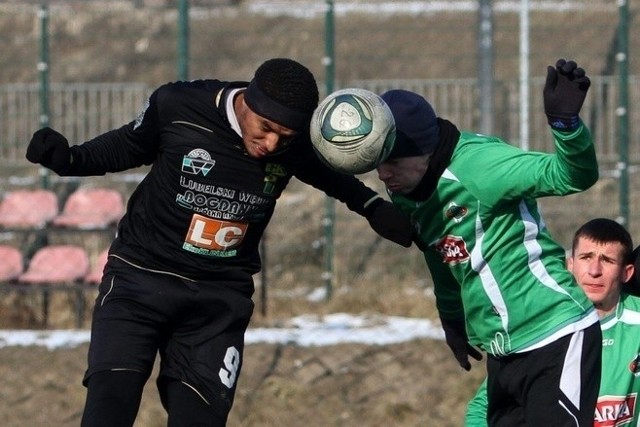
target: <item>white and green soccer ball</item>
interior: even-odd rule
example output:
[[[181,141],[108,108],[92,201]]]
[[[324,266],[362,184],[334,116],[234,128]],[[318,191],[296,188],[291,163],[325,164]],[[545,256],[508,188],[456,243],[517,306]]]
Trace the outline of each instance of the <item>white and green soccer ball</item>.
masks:
[[[393,147],[395,139],[395,122],[392,114],[386,103],[376,94],[368,90],[356,88],[346,88],[332,93],[319,103],[313,114],[310,125],[310,135],[313,147],[320,159],[331,168],[339,172],[350,174],[360,174],[368,172],[374,169],[387,158]]]

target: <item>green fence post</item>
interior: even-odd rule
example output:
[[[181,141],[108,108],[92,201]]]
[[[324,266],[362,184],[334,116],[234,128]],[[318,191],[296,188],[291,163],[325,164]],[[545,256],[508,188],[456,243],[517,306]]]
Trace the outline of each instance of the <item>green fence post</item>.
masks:
[[[48,22],[49,14],[47,5],[43,2],[38,11],[38,16],[40,23],[40,43],[39,60],[37,64],[37,68],[39,76],[39,94],[40,104],[39,127],[42,128],[48,126],[50,122],[49,99],[49,45]],[[49,172],[47,168],[42,167],[38,170],[41,177],[41,184],[43,188],[49,188]]]
[[[325,245],[324,257],[325,267],[322,277],[325,283],[326,295],[327,301],[331,298],[333,289],[334,267],[334,238],[335,216],[335,201],[330,197],[326,197],[325,202],[325,216],[323,219],[324,237]],[[334,92],[335,67],[334,38],[334,4],[333,0],[326,0],[325,29],[325,55],[323,59],[326,74],[325,81],[326,95]]]
[[[178,80],[188,80],[189,72],[189,4],[188,0],[179,0],[178,9]]]

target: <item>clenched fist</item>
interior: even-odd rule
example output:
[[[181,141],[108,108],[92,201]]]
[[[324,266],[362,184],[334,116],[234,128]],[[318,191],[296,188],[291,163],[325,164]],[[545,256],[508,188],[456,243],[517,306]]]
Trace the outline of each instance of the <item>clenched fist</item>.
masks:
[[[39,164],[50,169],[60,175],[68,168],[71,162],[71,155],[69,145],[67,139],[60,133],[48,127],[45,127],[35,132],[32,137],[27,149],[26,157],[30,162]]]
[[[556,63],[556,67],[548,66],[546,80],[543,92],[544,108],[548,119],[548,123],[555,129],[566,131],[572,131],[578,128],[579,124],[579,113],[584,102],[586,95],[591,83],[584,70],[577,66],[576,62],[559,59]]]

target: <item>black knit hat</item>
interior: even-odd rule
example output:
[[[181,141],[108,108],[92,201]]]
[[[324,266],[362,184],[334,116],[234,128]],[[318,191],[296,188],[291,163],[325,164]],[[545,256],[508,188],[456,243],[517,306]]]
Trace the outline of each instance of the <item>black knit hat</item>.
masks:
[[[319,99],[318,88],[313,74],[304,66],[294,60],[283,58],[274,58],[263,63],[257,70],[245,93],[245,101],[252,111],[287,128],[297,131],[303,131],[307,129],[313,112],[317,106]]]
[[[396,128],[396,137],[393,149],[387,159],[417,156],[434,153],[439,140],[439,128],[435,112],[430,104],[421,95],[405,90],[390,90],[381,95],[391,110],[394,117]]]

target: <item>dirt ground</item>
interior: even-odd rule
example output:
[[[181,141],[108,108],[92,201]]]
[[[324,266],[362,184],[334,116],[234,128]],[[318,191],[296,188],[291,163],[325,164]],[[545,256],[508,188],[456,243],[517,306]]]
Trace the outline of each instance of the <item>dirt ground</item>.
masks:
[[[461,426],[466,404],[484,375],[484,364],[477,363],[469,374],[459,367],[444,341],[423,339],[398,344],[381,346],[350,344],[320,347],[302,347],[295,345],[247,344],[235,402],[229,418],[229,427],[428,426],[450,427]],[[269,236],[287,236],[268,240],[268,286],[264,275],[255,277],[259,287],[254,296],[256,306],[251,327],[275,327],[298,315],[335,313],[374,314],[438,320],[433,295],[421,254],[416,248],[404,251],[392,243],[378,240],[364,221],[349,221],[342,206],[337,207],[336,247],[339,251],[333,297],[328,301],[309,298],[323,283],[319,280],[322,263],[311,242],[318,234],[312,224],[319,224],[324,199],[312,191],[307,197],[293,184],[270,225]],[[43,347],[18,347],[0,348],[0,427],[70,427],[79,425],[85,396],[81,381],[86,365],[87,344],[79,347],[51,351]],[[13,290],[0,293],[0,325],[7,329],[67,329],[76,327],[76,293],[52,292],[48,301],[48,326],[44,324],[43,299],[38,291],[25,294]],[[166,427],[166,416],[159,402],[154,373],[147,385],[135,427]],[[90,328],[90,310],[96,295],[96,288],[88,288],[82,294],[85,307],[80,328]],[[261,314],[263,299],[261,291],[267,288],[266,314]]]
[[[303,347],[288,345],[258,344],[248,345],[245,351],[245,363],[228,426],[326,427],[331,426],[461,426],[466,402],[484,375],[484,365],[477,362],[469,374],[457,366],[444,341],[416,340],[411,342],[382,346],[342,344],[328,347]],[[80,383],[85,367],[87,345],[75,348],[51,351],[43,347],[10,347],[0,349],[0,403],[0,425],[7,427],[56,427],[79,426],[85,391]],[[155,371],[146,387],[136,427],[157,427],[166,425],[166,418],[155,389]]]

